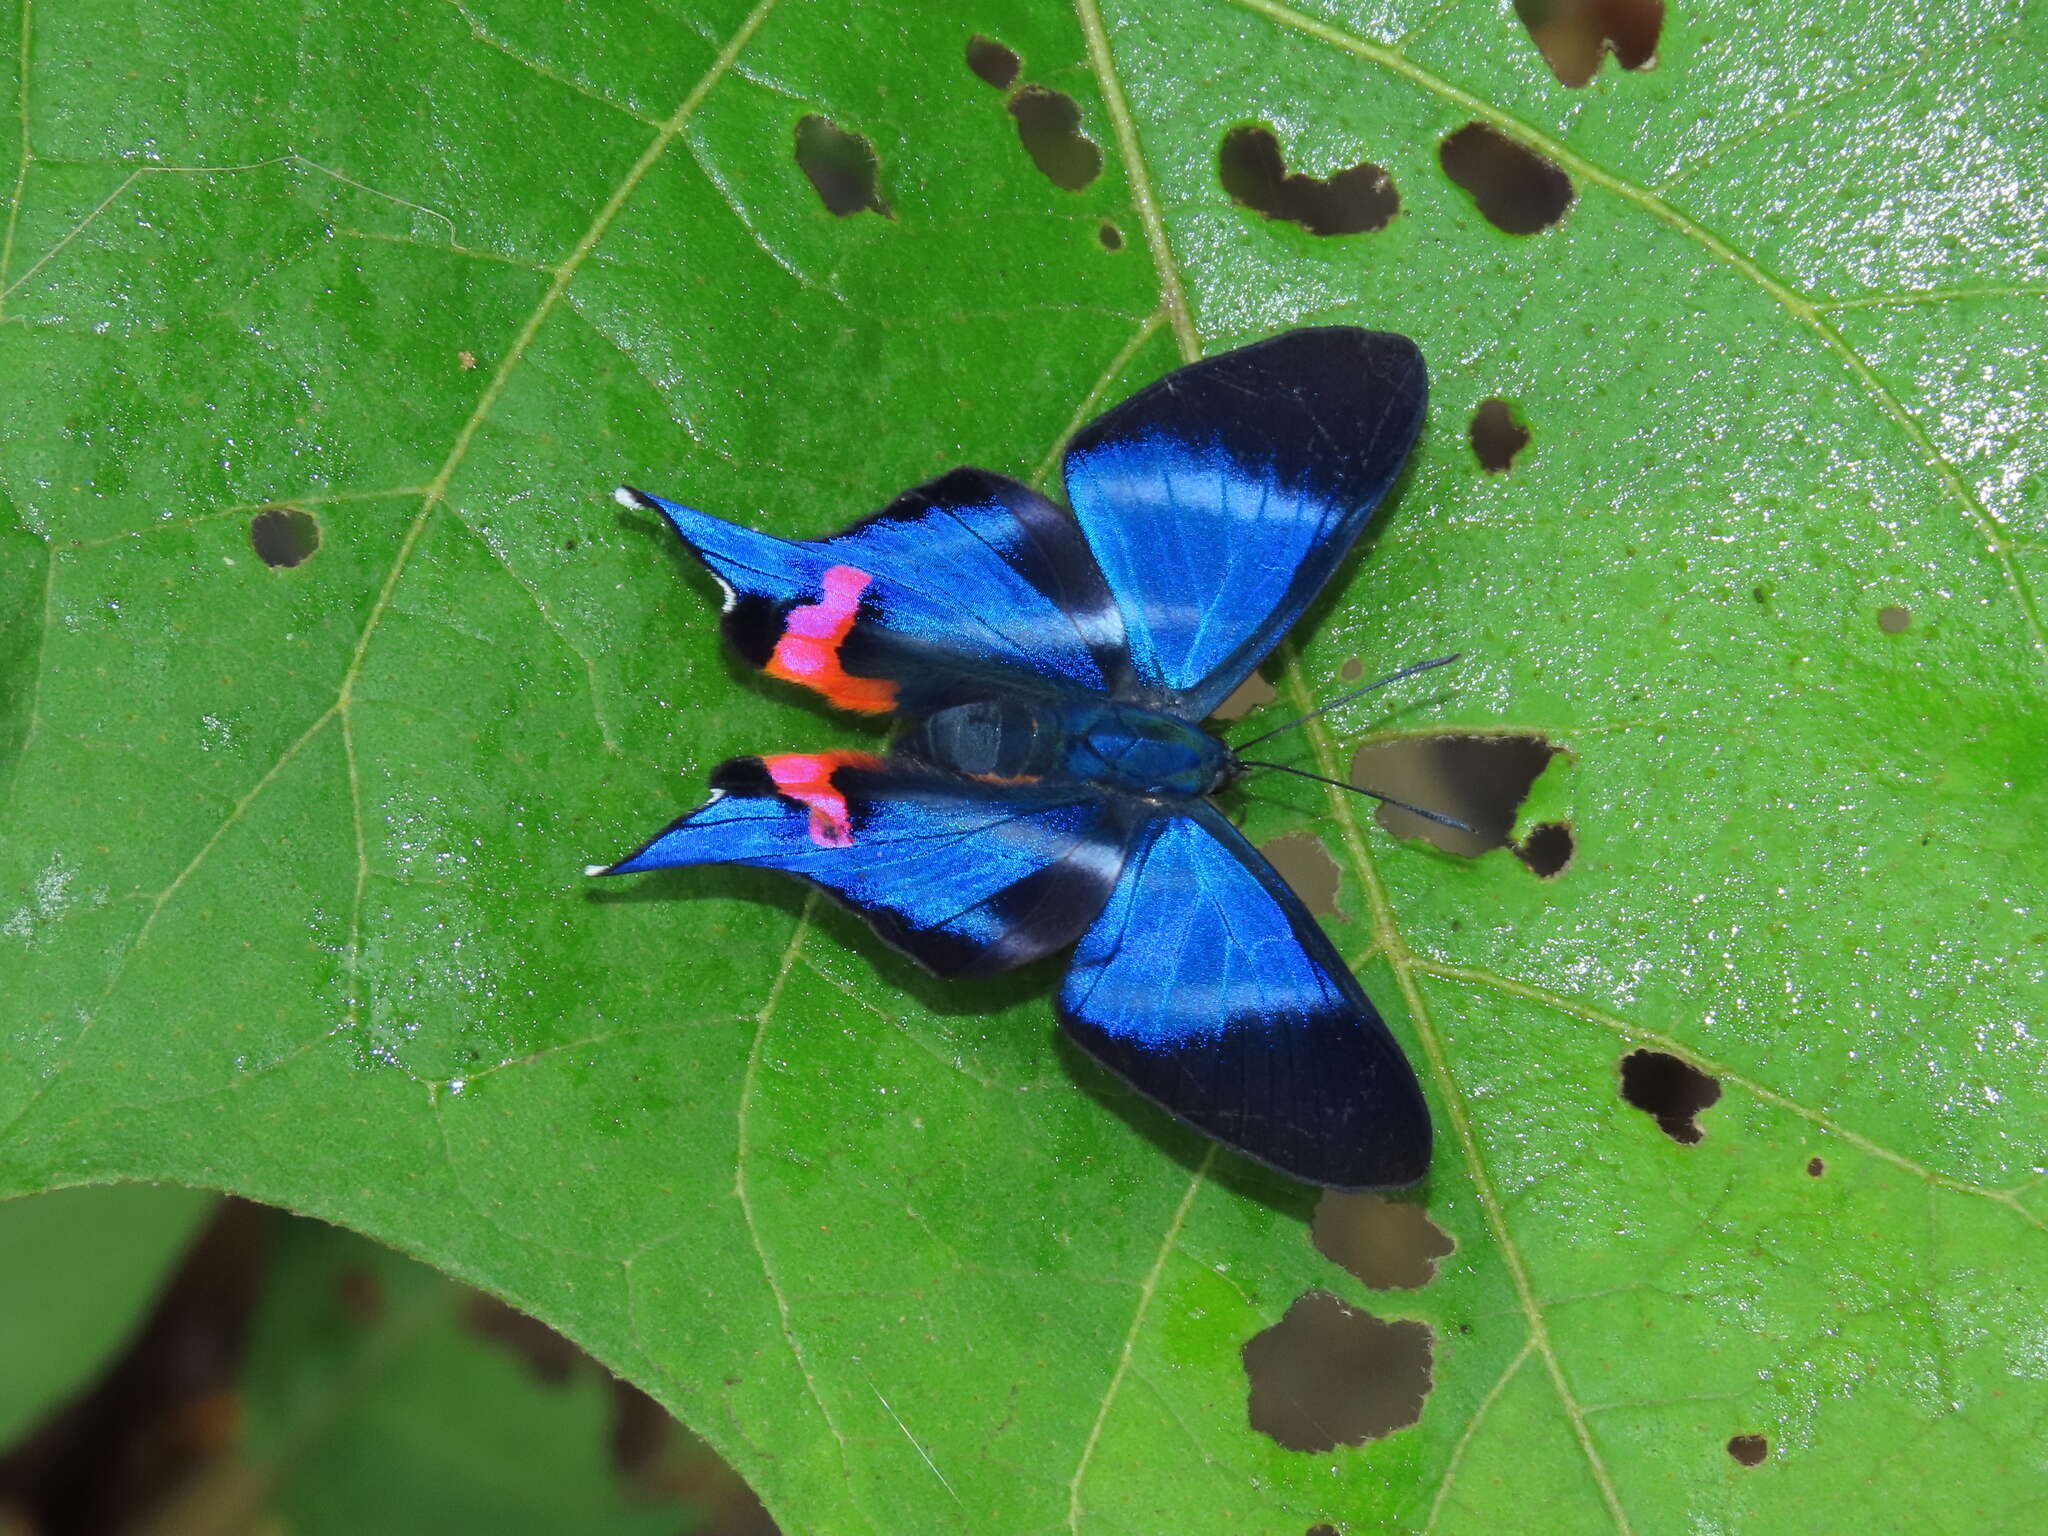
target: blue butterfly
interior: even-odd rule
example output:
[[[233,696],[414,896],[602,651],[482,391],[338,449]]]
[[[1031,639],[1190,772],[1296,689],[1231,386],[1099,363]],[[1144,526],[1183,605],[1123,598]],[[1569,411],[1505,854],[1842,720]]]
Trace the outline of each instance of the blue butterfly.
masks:
[[[1408,456],[1423,419],[1428,380],[1418,348],[1403,336],[1335,327],[1300,330],[1191,364],[1144,389],[1081,430],[1064,455],[1069,512],[1022,483],[974,468],[952,470],[830,538],[788,542],[628,488],[620,502],[663,514],[724,589],[723,633],[750,664],[849,710],[908,718],[886,755],[839,751],[731,759],[712,773],[713,798],[602,874],[721,862],[780,869],[814,882],[866,917],[884,939],[942,977],[990,975],[1077,945],[1056,1006],[1067,1033],[1140,1092],[1223,1144],[1307,1182],[1349,1189],[1407,1186],[1428,1170],[1432,1127],[1416,1078],[1378,1013],[1301,900],[1209,800],[1248,766],[1200,726],[1297,620],[1353,544]]]

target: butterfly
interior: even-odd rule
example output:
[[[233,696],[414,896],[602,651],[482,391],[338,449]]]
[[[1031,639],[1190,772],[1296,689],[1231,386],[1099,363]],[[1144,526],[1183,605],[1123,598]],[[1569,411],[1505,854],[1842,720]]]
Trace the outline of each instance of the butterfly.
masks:
[[[1418,347],[1401,335],[1330,326],[1298,330],[1183,366],[1109,410],[1075,435],[1063,455],[1068,510],[1015,479],[963,467],[906,492],[883,510],[825,539],[786,540],[624,487],[621,504],[663,515],[723,589],[723,634],[748,663],[847,710],[905,720],[886,752],[826,751],[730,759],[711,773],[712,798],[599,875],[722,862],[779,869],[809,880],[866,917],[883,939],[943,978],[989,975],[1074,949],[1055,1007],[1065,1032],[1134,1088],[1217,1141],[1302,1181],[1339,1188],[1393,1188],[1420,1180],[1430,1163],[1431,1120],[1413,1072],[1370,1000],[1300,899],[1210,799],[1248,766],[1202,725],[1298,619],[1350,549],[1406,460],[1422,423],[1428,380]]]

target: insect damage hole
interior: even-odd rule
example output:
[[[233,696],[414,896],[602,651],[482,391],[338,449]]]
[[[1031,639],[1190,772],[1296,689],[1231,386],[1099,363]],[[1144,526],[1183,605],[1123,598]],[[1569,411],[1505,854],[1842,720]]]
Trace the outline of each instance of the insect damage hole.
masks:
[[[1574,184],[1562,169],[1488,125],[1474,121],[1446,137],[1439,146],[1439,161],[1447,176],[1471,196],[1483,216],[1498,229],[1513,235],[1531,235],[1559,222],[1575,198]]]
[[[1744,1467],[1753,1467],[1762,1463],[1769,1454],[1769,1443],[1765,1436],[1757,1434],[1742,1434],[1729,1438],[1726,1449],[1732,1458]]]
[[[1653,66],[1665,13],[1663,0],[1515,0],[1517,14],[1544,59],[1562,83],[1575,89],[1587,85],[1598,71],[1605,56],[1611,52],[1622,69],[1639,70]]]
[[[1825,1162],[1821,1157],[1815,1156],[1810,1159],[1806,1166],[1806,1172],[1809,1177],[1818,1178],[1823,1176],[1826,1170]]]
[[[1342,872],[1319,838],[1307,831],[1283,835],[1258,846],[1260,851],[1313,915],[1346,917],[1337,903]]]
[[[1309,1230],[1315,1249],[1374,1289],[1409,1289],[1423,1287],[1435,1277],[1439,1261],[1456,1249],[1454,1240],[1431,1220],[1423,1206],[1412,1201],[1391,1200],[1377,1193],[1328,1190],[1319,1198]]]
[[[1417,1422],[1432,1384],[1433,1333],[1426,1324],[1411,1320],[1387,1321],[1350,1307],[1328,1292],[1313,1289],[1297,1299],[1280,1321],[1245,1343],[1241,1355],[1250,1384],[1248,1408],[1251,1427],[1292,1451],[1325,1452],[1341,1444],[1359,1446]]]
[[[313,513],[294,507],[272,507],[258,513],[250,520],[249,537],[253,552],[271,568],[288,569],[301,565],[317,551],[322,541],[320,524]]]
[[[1428,841],[1444,851],[1470,858],[1509,845],[1520,806],[1559,750],[1541,736],[1518,734],[1483,736],[1434,734],[1365,745],[1353,755],[1349,782],[1361,789],[1388,795],[1465,822],[1472,830],[1444,826],[1387,803],[1377,807],[1377,821],[1390,835]]]
[[[1040,85],[1028,84],[1012,94],[1007,104],[1024,148],[1041,173],[1065,191],[1081,191],[1099,176],[1104,165],[1101,148],[1081,130],[1081,111],[1074,98]]]
[[[1913,616],[1910,609],[1900,605],[1889,605],[1878,610],[1877,623],[1881,631],[1888,635],[1896,635],[1904,633],[1911,625]]]
[[[1015,51],[992,39],[976,34],[969,38],[965,51],[966,62],[971,71],[988,85],[1005,92],[1014,84],[1021,70],[1021,58]]]
[[[870,141],[858,134],[845,130],[824,117],[813,114],[802,117],[795,126],[795,158],[830,214],[844,218],[868,209],[886,218],[894,216],[879,191],[879,159]]]
[[[1098,238],[1104,249],[1110,251],[1122,250],[1124,244],[1124,237],[1119,227],[1113,221],[1103,220],[1098,227]]]
[[[1399,194],[1384,168],[1365,161],[1323,179],[1287,170],[1277,137],[1263,125],[1244,125],[1229,130],[1218,150],[1218,173],[1224,191],[1237,203],[1271,219],[1295,223],[1314,235],[1325,236],[1372,232],[1383,229],[1399,210]]]
[[[1512,845],[1512,850],[1520,861],[1540,878],[1553,879],[1568,866],[1575,851],[1575,842],[1570,824],[1563,822],[1545,822],[1534,827],[1522,841]]]
[[[1504,474],[1511,469],[1516,458],[1531,442],[1531,432],[1519,419],[1514,407],[1505,399],[1489,398],[1481,403],[1473,415],[1468,432],[1470,444],[1482,469],[1489,474]]]
[[[1719,1081],[1675,1056],[1659,1051],[1641,1048],[1624,1057],[1619,1064],[1620,1090],[1625,1102],[1651,1116],[1666,1135],[1681,1145],[1696,1145],[1704,1138],[1696,1116],[1717,1102],[1723,1093]]]

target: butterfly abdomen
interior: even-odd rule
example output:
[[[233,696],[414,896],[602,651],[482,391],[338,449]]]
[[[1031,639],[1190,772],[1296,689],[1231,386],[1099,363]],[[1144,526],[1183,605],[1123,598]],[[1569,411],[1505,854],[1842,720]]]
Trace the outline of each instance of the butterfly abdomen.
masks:
[[[1220,742],[1180,720],[1137,706],[1016,696],[972,702],[941,710],[914,727],[896,746],[900,754],[979,779],[1001,782],[1083,783],[1143,797],[1198,797],[1212,792],[1231,776],[1234,762]]]

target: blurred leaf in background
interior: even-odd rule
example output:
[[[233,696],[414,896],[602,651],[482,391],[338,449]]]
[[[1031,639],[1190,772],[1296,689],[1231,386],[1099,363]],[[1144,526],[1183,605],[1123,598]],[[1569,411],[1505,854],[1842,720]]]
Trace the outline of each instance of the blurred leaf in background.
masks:
[[[20,135],[0,268],[0,1191],[136,1177],[228,1190],[366,1231],[543,1319],[682,1416],[802,1532],[1556,1530],[1985,1528],[2042,1502],[2043,1310],[2048,711],[2042,710],[2048,169],[2040,5],[1672,6],[1653,41],[1580,46],[1565,85],[1511,6],[1470,0],[1114,0],[945,7],[803,0],[296,6],[47,0],[1,31]],[[719,649],[711,585],[606,493],[626,480],[786,535],[828,531],[963,461],[1057,486],[1057,447],[1080,420],[1181,360],[1301,323],[1400,329],[1431,359],[1433,413],[1414,467],[1358,560],[1274,664],[1251,732],[1404,662],[1464,650],[1456,679],[1323,719],[1293,740],[1298,763],[1341,778],[1393,743],[1509,757],[1491,851],[1465,857],[1304,784],[1261,784],[1240,808],[1256,840],[1281,840],[1423,1073],[1443,1135],[1429,1185],[1349,1219],[1433,1233],[1420,1271],[1334,1260],[1380,1246],[1305,1231],[1313,1199],[1185,1134],[1055,1045],[1043,972],[948,988],[924,980],[838,911],[749,872],[691,872],[593,892],[578,874],[695,802],[723,756],[871,738],[751,677]],[[1321,1358],[1358,1400],[1398,1362],[1415,1389],[1317,1440],[1270,1417],[1246,1367]]]
[[[412,1260],[325,1224],[182,1190],[121,1186],[32,1197],[0,1205],[9,1227],[7,1382],[53,1379],[62,1360],[73,1400],[46,1394],[41,1424],[22,1419],[0,1445],[0,1504],[9,1532],[146,1531],[178,1536],[229,1536],[242,1532],[658,1532],[673,1536],[773,1536],[773,1526],[742,1484],[646,1397],[611,1378],[550,1330]],[[110,1353],[102,1329],[68,1328],[63,1293],[128,1300],[126,1348]],[[24,1320],[41,1320],[48,1337],[26,1345]]]
[[[0,1364],[0,1448],[15,1442],[32,1424],[85,1386],[140,1327],[162,1284],[218,1200],[203,1191],[128,1185],[68,1190],[0,1203]]]

